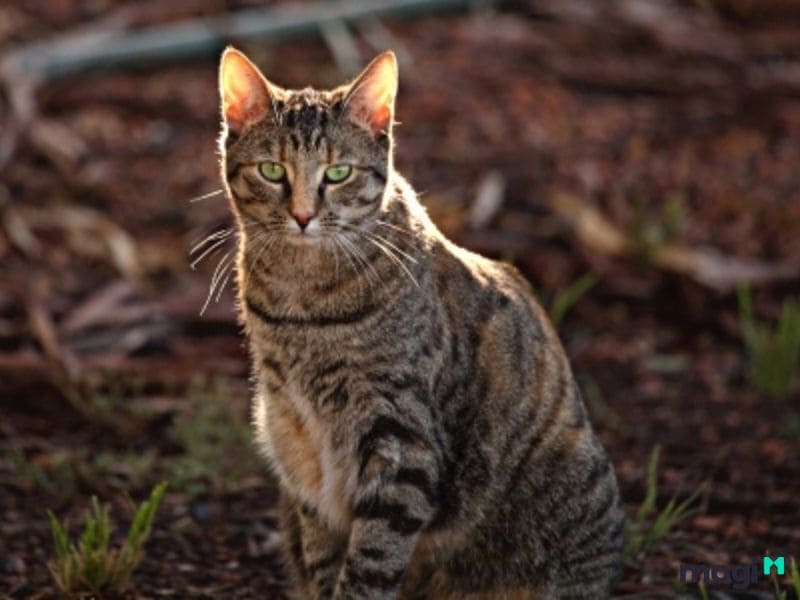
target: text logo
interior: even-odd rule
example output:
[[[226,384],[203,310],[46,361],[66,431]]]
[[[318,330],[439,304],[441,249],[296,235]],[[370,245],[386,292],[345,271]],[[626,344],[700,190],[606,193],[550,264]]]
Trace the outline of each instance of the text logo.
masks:
[[[727,585],[736,590],[743,590],[758,582],[759,573],[768,576],[774,571],[779,576],[785,575],[785,558],[782,556],[774,558],[765,555],[762,560],[761,570],[757,561],[751,564],[727,565],[681,564],[679,568],[679,582],[684,583],[703,583],[713,585]]]

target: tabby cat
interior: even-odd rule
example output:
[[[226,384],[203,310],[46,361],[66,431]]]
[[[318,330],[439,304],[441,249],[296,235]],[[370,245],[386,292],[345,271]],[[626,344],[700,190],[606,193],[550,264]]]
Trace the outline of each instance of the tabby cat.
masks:
[[[255,383],[254,418],[257,440],[280,481],[282,532],[296,595],[301,598],[526,598],[607,598],[619,570],[624,520],[613,468],[591,427],[561,344],[523,277],[509,264],[489,260],[454,245],[433,225],[409,184],[394,170],[392,129],[397,81],[396,59],[390,51],[379,55],[352,83],[330,91],[282,89],[268,81],[242,53],[229,47],[222,56],[220,75],[223,121],[221,144],[223,176],[239,232],[237,275],[241,316],[249,342]]]

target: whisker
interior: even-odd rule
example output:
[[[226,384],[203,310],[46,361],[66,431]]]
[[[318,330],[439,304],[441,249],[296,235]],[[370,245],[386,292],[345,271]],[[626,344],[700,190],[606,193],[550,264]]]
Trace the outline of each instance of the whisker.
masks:
[[[407,229],[388,222],[384,221],[380,219],[376,219],[376,222],[380,225],[393,229],[397,231],[411,236],[416,235],[412,231]]]
[[[404,251],[398,247],[393,243],[389,240],[382,236],[364,231],[364,233],[370,237],[373,237],[388,245],[397,252],[411,261],[416,264],[418,260]]]
[[[365,255],[363,251],[350,240],[342,236],[342,241],[344,242],[352,249],[354,257],[359,260],[364,267],[368,269],[374,276],[377,283],[381,285],[386,284]],[[367,280],[371,290],[372,290],[372,282],[369,277]]]
[[[226,274],[218,290],[217,294],[215,298],[215,303],[219,303],[222,294],[232,274],[235,270],[235,260],[230,262],[230,263]]]
[[[399,253],[415,263],[418,261],[384,238],[380,236],[374,235],[360,228],[347,224],[343,224],[344,227],[361,235],[374,245],[396,264],[403,269],[417,287],[420,287],[419,283],[403,261],[398,257],[395,251]],[[390,250],[390,245],[394,250]]]
[[[197,196],[188,200],[189,203],[194,203],[211,198],[224,193],[224,189],[220,187],[220,189]]]
[[[334,239],[338,246],[343,250],[345,258],[347,259],[351,266],[359,287],[359,294],[363,296],[363,288],[362,279],[359,275],[359,269],[357,265],[353,260],[351,252],[345,244],[343,236],[335,235]]]
[[[211,246],[204,251],[194,260],[190,263],[190,267],[193,271],[199,263],[207,256],[223,245],[229,238],[226,236],[213,243]]]
[[[231,256],[232,252],[233,251],[229,251],[218,264],[212,276],[211,285],[212,291],[215,290],[223,274],[228,267],[235,259],[235,257]]]
[[[362,279],[364,279],[369,287],[370,292],[373,290],[372,273],[366,270],[366,266],[367,264],[359,254],[355,245],[350,240],[343,236],[340,236],[340,242],[350,258],[351,256],[354,263],[354,272],[357,276],[357,279],[359,283],[359,293],[363,294],[363,288]],[[364,278],[359,276],[364,272]]]
[[[212,233],[200,241],[194,244],[190,250],[189,255],[193,254],[196,252],[206,244],[217,239],[226,237],[231,235],[235,232],[233,228],[227,228]]]
[[[241,228],[231,227],[214,232],[195,244],[189,251],[189,256],[201,250],[207,244],[214,242],[212,246],[204,250],[202,255],[195,260],[192,264],[192,268],[204,258],[208,253],[212,252],[229,238],[236,235],[242,231],[259,226],[263,228],[267,231],[273,231],[282,228],[276,225],[266,225],[256,221],[247,221]]]
[[[213,273],[206,299],[200,313],[201,317],[203,315],[213,297],[219,278],[222,273],[227,267],[226,262],[231,255],[233,251],[229,249],[218,263]]]
[[[261,236],[257,236],[249,243],[256,243],[260,240],[264,241],[264,242],[258,254],[252,263],[251,263],[246,275],[243,285],[252,277],[253,270],[258,263],[265,252],[274,245],[276,237],[268,232],[266,232]]]
[[[258,221],[249,221],[240,228],[234,227],[229,227],[215,231],[208,235],[204,238],[193,244],[193,245],[189,252],[190,255],[198,251],[206,244],[223,237],[234,235],[241,230],[245,230],[260,224]]]
[[[378,219],[376,222],[378,225],[386,228],[390,228],[407,237],[403,241],[419,251],[422,248],[419,243],[421,243],[416,234],[412,231],[387,222]]]
[[[390,249],[383,245],[379,242],[371,238],[366,238],[375,245],[385,253],[387,257],[404,270],[404,271],[410,278],[415,285],[420,289],[420,285],[414,276],[402,260],[395,255]]]
[[[341,240],[340,240],[338,235],[334,234],[332,238],[337,247],[343,251],[345,256],[348,260],[354,272],[354,273],[358,273],[358,268],[353,262],[351,257],[349,253]]]

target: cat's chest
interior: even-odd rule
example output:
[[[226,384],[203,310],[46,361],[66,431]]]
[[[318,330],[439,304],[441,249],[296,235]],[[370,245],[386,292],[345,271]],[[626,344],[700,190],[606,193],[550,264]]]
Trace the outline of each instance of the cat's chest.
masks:
[[[333,443],[334,421],[321,418],[306,395],[294,386],[288,385],[276,391],[262,391],[257,399],[256,414],[257,441],[264,446],[284,486],[292,493],[317,510],[328,522],[331,527],[344,531],[348,529],[352,518],[350,506],[357,479],[357,468],[354,460],[347,448]]]

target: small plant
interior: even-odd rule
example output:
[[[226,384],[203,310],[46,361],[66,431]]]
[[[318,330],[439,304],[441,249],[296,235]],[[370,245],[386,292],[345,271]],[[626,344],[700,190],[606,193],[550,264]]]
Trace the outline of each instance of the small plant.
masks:
[[[557,294],[552,301],[549,312],[554,326],[558,326],[564,317],[569,311],[598,281],[597,277],[591,273],[586,273],[573,282],[565,289]]]
[[[800,570],[794,558],[792,557],[789,575],[789,579],[791,587],[794,593],[793,598],[800,599]],[[782,591],[777,577],[773,571],[771,576],[775,590],[775,600],[789,600],[790,596],[786,591]]]
[[[635,519],[626,522],[626,530],[624,556],[626,564],[635,566],[640,558],[649,551],[654,544],[661,539],[680,522],[693,515],[697,510],[695,504],[702,490],[701,487],[680,503],[674,495],[665,507],[651,520],[651,515],[657,511],[656,504],[658,496],[658,485],[657,478],[660,447],[655,445],[648,460],[646,495],[637,512]]]
[[[800,304],[796,301],[788,301],[784,303],[780,317],[775,328],[766,323],[757,321],[753,314],[751,296],[749,288],[742,286],[738,291],[740,326],[750,360],[750,369],[753,382],[757,389],[771,397],[779,399],[786,398],[791,393],[797,369],[800,364]]]
[[[67,376],[58,376],[53,379],[53,383],[59,390],[64,398],[78,414],[94,426],[109,430],[122,437],[129,438],[146,426],[152,416],[148,405],[134,401],[143,389],[143,382],[138,379],[123,383],[115,379],[102,379],[96,382],[79,381]]]
[[[681,191],[674,191],[667,196],[660,211],[656,213],[649,209],[650,200],[645,190],[635,190],[632,199],[633,216],[630,228],[630,238],[633,244],[636,257],[641,267],[650,267],[653,255],[658,249],[679,239],[684,232],[687,219],[685,207],[685,193]]]
[[[13,446],[7,454],[6,463],[10,471],[21,480],[24,485],[29,485],[47,494],[53,494],[57,492],[62,496],[69,496],[75,489],[75,475],[72,460],[72,454],[65,450],[56,450],[31,458],[27,456],[25,451],[19,446]]]
[[[92,453],[87,465],[91,473],[107,487],[121,491],[143,489],[160,479],[157,474],[157,468],[158,452],[152,448],[141,452],[132,451],[100,450]]]
[[[594,378],[587,373],[581,375],[579,378],[584,397],[595,419],[613,431],[624,433],[630,432],[631,428],[630,424],[616,411],[607,403],[599,386]]]
[[[166,490],[166,483],[161,483],[154,488],[149,498],[138,507],[125,540],[120,548],[110,548],[111,526],[107,505],[101,506],[96,496],[92,496],[92,508],[87,513],[83,532],[76,544],[70,541],[66,528],[50,510],[48,514],[55,544],[56,558],[48,563],[48,567],[59,589],[68,596],[91,594],[101,597],[117,594],[126,584],[132,572],[142,558],[144,544],[148,539],[155,514]]]
[[[189,395],[191,402],[176,415],[166,435],[181,449],[181,453],[169,459],[165,465],[165,478],[169,480],[173,488],[195,495],[207,493],[224,493],[230,491],[248,476],[261,472],[262,467],[252,443],[251,431],[247,415],[231,398],[224,381],[218,380],[209,385],[198,381]]]

